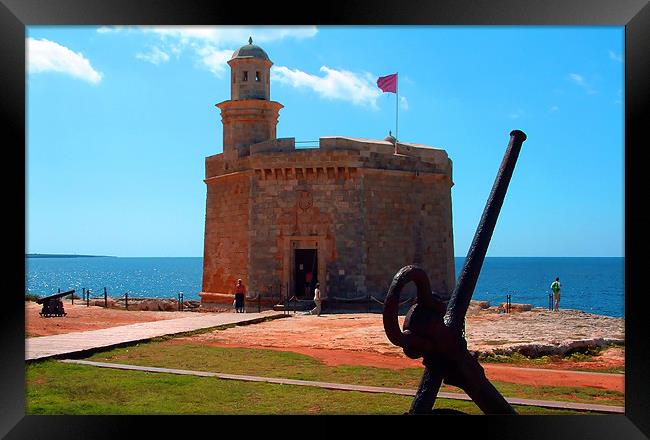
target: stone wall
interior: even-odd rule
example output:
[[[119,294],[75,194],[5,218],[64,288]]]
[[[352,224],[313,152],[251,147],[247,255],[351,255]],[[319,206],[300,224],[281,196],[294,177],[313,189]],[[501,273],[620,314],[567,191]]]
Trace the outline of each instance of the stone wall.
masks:
[[[231,293],[236,278],[242,278],[252,295],[260,293],[265,297],[293,292],[294,255],[296,249],[318,249],[318,278],[325,298],[356,298],[370,294],[380,298],[384,296],[395,273],[403,266],[415,263],[422,264],[431,278],[432,288],[444,295],[451,292],[455,281],[451,208],[451,163],[444,150],[409,147],[408,154],[393,154],[394,146],[388,142],[339,138],[321,138],[321,148],[301,150],[278,148],[272,141],[251,149],[251,155],[232,160],[220,154],[206,158],[207,201],[203,292]],[[414,290],[412,286],[403,293],[407,295]]]
[[[250,100],[232,100],[219,103],[217,107],[221,110],[221,115],[223,126],[223,146],[227,160],[234,161],[250,154],[250,145],[271,140],[276,138],[276,127],[278,119],[278,112],[283,106],[275,101],[271,101],[248,99]]]
[[[250,185],[251,173],[237,173],[221,177],[218,183],[208,184],[207,189],[206,215],[204,245],[204,263],[202,292],[221,293],[231,293],[237,279],[241,278],[246,286],[248,285],[249,233]]]
[[[270,61],[256,58],[243,59],[231,60],[229,63],[231,67],[231,100],[257,99],[262,100],[270,100],[270,68],[272,64]],[[247,72],[247,80],[244,82],[244,72]],[[259,72],[259,81],[256,80],[256,72]]]
[[[386,293],[395,273],[404,266],[411,264],[422,264],[430,279],[432,289],[444,295],[450,294],[454,287],[453,246],[450,188],[449,182],[439,176],[380,170],[364,170],[364,183],[363,188],[365,211],[364,224],[367,258],[367,286],[373,292],[382,295]],[[404,291],[404,297],[415,292],[412,285]]]
[[[365,292],[365,256],[363,223],[358,221],[363,212],[361,186],[361,179],[355,168],[341,168],[341,173],[317,167],[316,168],[296,169],[289,173],[266,173],[257,169],[252,188],[251,243],[251,289],[262,291],[269,286],[282,285],[285,292],[288,284],[292,295],[293,250],[300,248],[318,248],[318,272],[322,293],[327,296],[348,295],[353,292]]]

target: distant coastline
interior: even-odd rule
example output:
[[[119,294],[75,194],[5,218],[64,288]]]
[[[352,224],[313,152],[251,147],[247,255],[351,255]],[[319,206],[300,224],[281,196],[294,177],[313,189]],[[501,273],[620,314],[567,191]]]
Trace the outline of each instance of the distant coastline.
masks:
[[[26,254],[26,258],[79,258],[81,257],[86,258],[90,257],[117,258],[113,256],[97,255],[91,255],[69,254]]]

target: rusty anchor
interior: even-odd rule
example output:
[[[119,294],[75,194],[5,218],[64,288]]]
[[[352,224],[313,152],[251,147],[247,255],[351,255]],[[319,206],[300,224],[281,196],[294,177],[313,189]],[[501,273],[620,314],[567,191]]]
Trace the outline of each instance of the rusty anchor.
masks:
[[[527,136],[521,130],[512,130],[508,146],[454,290],[447,305],[441,296],[431,290],[429,278],[422,268],[416,265],[405,266],[394,276],[384,303],[383,322],[385,333],[392,343],[403,348],[404,354],[413,359],[423,358],[424,372],[408,414],[459,413],[454,410],[432,409],[442,382],[463,389],[485,414],[518,414],[486,377],[483,369],[475,357],[468,351],[464,333],[465,316],[471,300],[496,223],[521,147]],[[406,314],[402,332],[399,327],[398,316],[400,294],[404,286],[413,281],[417,288],[417,301]]]

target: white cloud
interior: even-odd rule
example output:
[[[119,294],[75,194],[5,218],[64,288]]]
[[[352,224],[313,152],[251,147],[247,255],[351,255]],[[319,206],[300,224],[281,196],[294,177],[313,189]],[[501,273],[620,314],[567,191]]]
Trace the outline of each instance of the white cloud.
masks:
[[[516,111],[509,114],[509,118],[513,119],[517,119],[524,115],[524,111],[520,109],[517,109]]]
[[[199,64],[220,78],[226,70],[228,61],[236,48],[247,44],[249,37],[253,38],[253,44],[260,44],[289,38],[298,39],[310,38],[315,36],[319,30],[314,26],[293,26],[285,27],[269,26],[251,27],[229,26],[163,26],[145,27],[101,27],[96,30],[100,34],[141,32],[154,35],[158,41],[157,46],[159,50],[167,55],[172,54],[179,58],[186,50],[198,58]],[[148,58],[146,53],[135,55],[140,59],[151,62],[157,58]]]
[[[168,62],[170,58],[168,54],[156,46],[155,46],[147,53],[140,53],[136,54],[136,58],[149,62],[156,65],[163,63]]]
[[[97,29],[97,33],[103,34],[119,32],[125,31],[128,28],[124,26],[111,26],[113,27],[106,26],[102,26]]]
[[[408,111],[409,110],[409,106],[408,101],[406,97],[402,96],[401,98],[400,96],[400,106],[404,111]]]
[[[315,26],[271,27],[273,26],[251,27],[223,26],[219,27],[213,26],[188,26],[184,27],[172,26],[165,27],[140,27],[145,32],[153,32],[165,38],[177,39],[184,42],[197,41],[209,43],[218,47],[222,47],[225,45],[243,45],[247,43],[249,37],[252,37],[254,44],[263,43],[290,38],[301,39],[314,37],[318,31]]]
[[[588,82],[587,84],[587,82],[583,76],[575,73],[570,73],[569,77],[573,82],[584,89],[585,89],[588,94],[595,94],[596,92]]]
[[[325,98],[348,101],[356,105],[367,106],[377,109],[377,100],[382,93],[375,84],[375,77],[368,73],[362,75],[343,70],[333,69],[323,65],[319,70],[325,75],[319,76],[310,74],[297,69],[292,69],[282,66],[276,66],[272,68],[271,75],[272,80],[297,88],[305,88],[310,89]]]
[[[550,109],[551,112],[554,112],[559,111],[559,106],[555,105],[553,105]]]
[[[609,58],[614,61],[616,61],[622,63],[623,61],[623,56],[620,54],[618,54],[611,50],[609,50]]]
[[[57,72],[67,74],[74,77],[97,85],[101,80],[102,74],[94,69],[81,52],[75,52],[66,47],[55,42],[44,39],[40,39],[28,38],[26,44],[27,45],[28,69],[28,73]]]
[[[219,50],[213,47],[207,47],[197,48],[196,51],[201,59],[201,63],[211,72],[220,78],[226,70],[227,62],[231,57],[234,51],[233,49]]]
[[[581,75],[573,73],[572,73],[569,75],[572,80],[580,85],[584,83],[584,79]]]

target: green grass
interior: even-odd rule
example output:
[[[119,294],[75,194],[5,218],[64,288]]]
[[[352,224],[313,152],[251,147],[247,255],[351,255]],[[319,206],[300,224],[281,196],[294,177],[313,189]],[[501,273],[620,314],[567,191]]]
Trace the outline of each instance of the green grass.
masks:
[[[315,358],[297,353],[258,349],[212,347],[197,345],[184,345],[164,342],[162,343],[146,343],[131,347],[117,349],[93,355],[89,360],[201,371],[318,381],[388,387],[416,389],[422,376],[423,368],[407,368],[399,370],[352,365],[330,366],[325,365]],[[624,394],[619,392],[586,387],[559,387],[523,385],[492,381],[493,385],[505,396],[512,397],[617,405],[624,405]],[[459,388],[443,385],[440,391],[455,392],[463,392]]]
[[[159,373],[115,370],[82,365],[66,364],[51,360],[26,365],[27,382],[26,413],[30,415],[49,414],[81,415],[88,414],[116,415],[131,414],[401,414],[408,410],[412,399],[404,396],[329,390],[310,387],[255,383]],[[481,414],[480,410],[471,402],[438,399],[435,407],[456,409],[471,414]],[[516,410],[521,414],[586,414],[581,412],[517,406]]]

